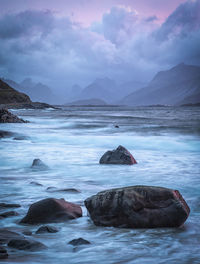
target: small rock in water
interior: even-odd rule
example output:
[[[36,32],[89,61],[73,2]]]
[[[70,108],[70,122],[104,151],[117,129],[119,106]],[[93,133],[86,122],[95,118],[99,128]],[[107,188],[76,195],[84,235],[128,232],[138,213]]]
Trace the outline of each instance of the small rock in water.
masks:
[[[36,169],[46,169],[49,167],[39,159],[34,159],[32,164],[31,168]]]
[[[0,215],[1,218],[5,218],[13,216],[17,216],[20,215],[16,212],[14,211],[7,211],[9,212],[5,212],[1,214]]]
[[[50,226],[46,225],[48,226],[41,226],[36,232],[36,234],[45,233],[55,233],[59,231],[57,228]]]
[[[113,164],[130,165],[135,164],[137,163],[133,156],[132,155],[127,149],[122,146],[118,146],[118,148],[114,150],[110,151],[107,151],[101,158],[99,162],[101,164]]]
[[[20,239],[24,238],[24,236],[12,231],[5,229],[1,228],[3,229],[0,229],[0,244],[4,244],[9,242],[12,239]]]
[[[0,138],[4,138],[11,137],[15,134],[9,131],[4,131],[0,130]]]
[[[85,245],[92,244],[90,242],[82,238],[77,238],[79,239],[74,239],[69,242],[68,244],[75,246]]]
[[[43,244],[39,242],[34,240],[22,239],[13,239],[9,241],[8,246],[12,248],[14,248],[20,250],[26,250],[35,251],[40,250],[45,248],[47,247]]]
[[[33,181],[29,183],[32,185],[39,186],[43,186],[43,185],[37,182]]]
[[[27,236],[31,236],[32,234],[32,232],[30,231],[24,231],[23,234]]]
[[[8,258],[8,254],[6,249],[4,247],[0,246],[0,259],[7,259]]]
[[[75,219],[82,216],[82,210],[80,206],[79,205],[68,202],[63,199],[48,198],[39,201],[31,205],[26,216],[22,219],[20,223],[31,224],[47,223],[60,222],[64,222],[71,219]]]
[[[95,225],[100,226],[108,226],[132,228],[147,228],[170,227],[179,227],[185,222],[189,215],[190,209],[181,195],[178,191],[161,187],[145,186],[132,186],[128,187],[106,190],[98,193],[85,200],[85,205]]]
[[[3,208],[18,208],[22,206],[19,204],[12,204],[4,203],[0,203],[0,209]]]
[[[82,192],[81,191],[74,188],[68,188],[62,189],[58,189],[55,187],[49,187],[45,190],[52,192],[64,192],[75,193],[73,194],[78,193]]]
[[[18,137],[14,137],[13,140],[17,140],[22,141],[20,140],[25,140],[30,139],[26,136],[16,136]]]
[[[117,125],[115,125],[115,128],[119,128],[119,126]]]

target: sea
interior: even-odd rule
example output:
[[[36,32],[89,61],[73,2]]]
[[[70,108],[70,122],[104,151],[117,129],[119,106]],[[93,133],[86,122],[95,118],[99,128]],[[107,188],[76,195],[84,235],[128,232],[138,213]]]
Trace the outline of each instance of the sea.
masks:
[[[0,202],[11,203],[19,203],[22,207],[14,209],[20,215],[11,217],[0,219],[0,227],[20,233],[31,231],[33,235],[26,237],[44,243],[48,248],[37,252],[23,251],[8,248],[9,259],[0,261],[6,263],[25,263],[92,264],[96,263],[113,264],[200,264],[200,107],[172,107],[168,106],[136,107],[105,106],[99,107],[72,107],[62,106],[58,109],[32,110],[23,109],[10,111],[29,122],[27,123],[0,124],[0,130],[9,131],[14,134],[10,137],[0,139]],[[190,215],[184,225],[178,228],[133,229],[95,226],[89,217],[84,204],[85,199],[103,190],[134,185],[141,185],[160,186],[179,190],[191,209]],[[83,217],[62,223],[50,224],[60,230],[56,233],[35,234],[40,225],[31,226],[18,223],[26,214],[29,206],[33,203],[48,197],[63,198],[67,201],[81,205],[83,212]],[[99,164],[99,160],[106,151],[116,149],[120,144],[129,150],[137,161],[137,165],[105,165]],[[32,163],[35,158],[41,159],[49,168],[45,170],[35,170],[31,168]],[[72,240],[80,237],[89,241],[89,245],[75,247],[67,243]],[[74,188],[80,191],[79,193],[70,193],[61,190],[66,188]],[[1,209],[0,212],[9,211]]]

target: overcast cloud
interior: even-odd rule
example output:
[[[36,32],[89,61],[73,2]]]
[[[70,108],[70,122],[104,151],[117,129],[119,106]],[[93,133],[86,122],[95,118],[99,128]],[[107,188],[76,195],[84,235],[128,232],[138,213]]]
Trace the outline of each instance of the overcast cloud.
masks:
[[[54,89],[63,89],[72,86],[75,82],[81,85],[85,85],[98,77],[108,76],[119,81],[124,81],[133,79],[138,80],[148,80],[159,70],[168,68],[182,62],[193,64],[200,64],[200,0],[188,1],[180,5],[166,20],[163,24],[159,24],[155,13],[148,17],[140,16],[135,9],[122,6],[114,6],[102,15],[101,21],[94,21],[89,28],[73,21],[68,17],[62,17],[51,11],[37,10],[28,10],[16,13],[5,14],[0,17],[0,76],[13,79],[19,81],[27,77],[31,77],[37,81],[41,81],[49,85]]]

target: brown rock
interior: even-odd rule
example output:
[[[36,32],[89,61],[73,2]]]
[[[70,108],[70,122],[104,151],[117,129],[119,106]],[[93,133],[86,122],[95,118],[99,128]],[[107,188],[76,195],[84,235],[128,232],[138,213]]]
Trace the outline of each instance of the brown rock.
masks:
[[[129,187],[114,189],[103,191],[85,200],[85,205],[89,212],[91,218],[96,226],[112,226],[116,227],[139,228],[173,227],[179,227],[185,222],[189,215],[190,210],[187,204],[178,191],[161,187],[143,186],[133,186]]]
[[[127,149],[122,146],[118,146],[118,148],[114,150],[110,151],[107,151],[101,158],[99,162],[101,164],[115,164],[128,165],[132,165],[137,163],[133,156],[132,155]]]
[[[44,223],[63,222],[68,220],[77,218],[82,216],[82,210],[80,206],[66,201],[63,199],[48,198],[43,200],[42,200],[35,203],[31,205],[26,216],[22,219],[20,223],[33,224]]]

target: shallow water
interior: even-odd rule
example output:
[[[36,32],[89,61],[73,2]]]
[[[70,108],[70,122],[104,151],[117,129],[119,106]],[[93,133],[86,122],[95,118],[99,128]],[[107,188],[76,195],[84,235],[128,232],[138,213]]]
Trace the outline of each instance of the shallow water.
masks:
[[[60,231],[54,234],[34,234],[33,238],[45,244],[49,248],[36,253],[9,250],[10,258],[3,262],[14,263],[131,263],[137,264],[142,263],[200,263],[200,253],[199,249],[200,239],[200,116],[200,108],[178,107],[145,107],[131,108],[109,107],[71,107],[66,107],[59,110],[12,110],[19,116],[32,122],[25,124],[0,124],[0,130],[12,131],[19,135],[27,136],[26,140],[15,140],[11,138],[0,139],[0,202],[20,203],[22,207],[16,210],[21,215],[0,220],[1,226],[20,232],[27,230],[36,231],[39,226],[29,226],[19,225],[18,221],[25,215],[30,204],[47,197],[64,198],[69,201],[82,204],[84,213],[84,217],[64,223],[52,225],[58,227]],[[83,203],[84,199],[104,189],[132,185],[153,185],[178,189],[186,200],[191,209],[191,214],[183,227],[171,229],[167,228],[159,229],[130,229],[95,227],[87,216]],[[105,151],[115,148],[119,145],[123,145],[130,151],[138,162],[135,166],[99,165],[98,161]],[[40,158],[49,166],[49,170],[39,171],[33,171],[30,167],[34,158]],[[80,237],[89,240],[92,245],[75,248],[67,244],[70,240]],[[61,188],[78,188],[82,193],[75,194],[47,191],[46,188],[51,186]],[[34,181],[43,185],[36,186],[29,183]],[[115,128],[116,123],[120,128]]]

